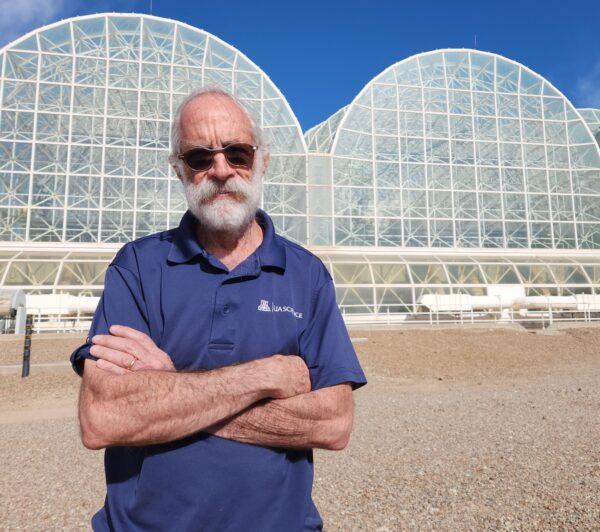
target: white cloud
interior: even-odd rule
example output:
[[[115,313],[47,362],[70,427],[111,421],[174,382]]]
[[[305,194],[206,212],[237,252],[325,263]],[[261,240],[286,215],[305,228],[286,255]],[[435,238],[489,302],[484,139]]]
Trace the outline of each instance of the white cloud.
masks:
[[[577,79],[576,90],[577,101],[578,107],[582,108],[589,107],[600,108],[600,58],[592,67],[589,72]]]
[[[56,20],[61,17],[58,16],[66,7],[67,0],[0,0],[0,12],[2,15],[0,18],[0,45],[5,45],[13,40],[38,27]]]
[[[53,22],[76,15],[103,12],[133,12],[139,2],[133,0],[6,0],[0,0],[0,47],[5,45],[35,29]]]

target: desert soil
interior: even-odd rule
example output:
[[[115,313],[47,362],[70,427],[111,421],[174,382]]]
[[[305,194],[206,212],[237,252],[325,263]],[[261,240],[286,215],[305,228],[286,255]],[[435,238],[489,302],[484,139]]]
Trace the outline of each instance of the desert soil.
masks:
[[[350,330],[369,384],[355,392],[356,416],[351,444],[342,452],[316,451],[314,497],[328,530],[600,530],[600,328],[572,328],[547,335],[506,328],[459,328],[428,330]],[[34,336],[31,376],[22,380],[19,374],[0,374],[0,454],[3,463],[0,478],[0,528],[15,530],[87,529],[91,515],[101,506],[104,496],[102,452],[87,451],[79,441],[76,406],[79,378],[66,366],[36,366],[65,360],[82,339],[79,335]],[[19,364],[23,338],[0,337],[0,367]]]

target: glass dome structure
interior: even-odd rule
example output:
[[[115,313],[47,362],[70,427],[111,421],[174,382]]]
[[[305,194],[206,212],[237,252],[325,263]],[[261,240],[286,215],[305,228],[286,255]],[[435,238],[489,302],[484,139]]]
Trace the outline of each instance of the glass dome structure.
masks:
[[[295,241],[306,240],[305,143],[298,123],[284,97],[265,74],[242,53],[212,35],[179,22],[145,15],[103,14],[70,19],[36,30],[0,50],[0,242],[79,244],[120,243],[176,225],[186,207],[181,185],[168,165],[171,118],[180,101],[197,86],[214,85],[232,91],[258,119],[271,145],[271,164],[265,180],[263,203],[280,230]]]
[[[416,55],[389,67],[365,86],[352,103],[306,134],[311,151],[320,152],[329,149],[330,167],[325,178],[310,175],[315,186],[325,181],[322,194],[311,193],[311,197],[319,196],[317,212],[311,207],[312,224],[320,227],[313,244],[343,246],[391,246],[445,248],[598,248],[600,244],[600,151],[590,132],[570,102],[547,81],[520,64],[494,54],[470,50],[442,50]]]
[[[265,73],[236,49],[212,35],[179,22],[146,15],[100,14],[66,20],[34,31],[0,50],[0,288],[24,289],[31,294],[100,295],[106,266],[124,242],[176,225],[186,207],[181,185],[168,165],[170,122],[179,102],[194,88],[211,84],[233,91],[261,123],[271,145],[271,160],[263,191],[263,205],[282,234],[308,247],[322,258],[336,282],[338,301],[347,319],[371,321],[419,317],[431,295],[463,312],[470,298],[495,297],[505,291],[549,302],[555,298],[600,315],[600,149],[593,136],[600,127],[598,110],[577,110],[551,83],[522,65],[497,55],[473,50],[441,50],[419,54],[392,65],[366,85],[352,102],[303,135],[289,104]]]
[[[392,65],[366,85],[353,102],[307,132],[310,242],[328,264],[336,281],[339,303],[347,316],[417,315],[427,296],[441,297],[447,307],[462,312],[476,297],[515,292],[529,302],[540,296],[548,298],[547,309],[555,298],[600,294],[598,272],[600,259],[600,150],[584,121],[572,104],[549,82],[522,65],[498,55],[474,50],[448,49],[419,54]],[[588,300],[576,308],[597,308],[599,300]]]

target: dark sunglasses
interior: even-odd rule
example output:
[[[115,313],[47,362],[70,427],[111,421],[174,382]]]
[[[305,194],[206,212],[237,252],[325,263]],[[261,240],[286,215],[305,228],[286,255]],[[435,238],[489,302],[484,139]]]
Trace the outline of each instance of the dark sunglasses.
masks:
[[[253,165],[255,153],[258,147],[256,146],[244,143],[234,143],[221,148],[195,147],[177,155],[177,157],[185,162],[185,164],[195,171],[205,171],[211,168],[214,162],[215,155],[222,152],[230,166],[251,169]]]

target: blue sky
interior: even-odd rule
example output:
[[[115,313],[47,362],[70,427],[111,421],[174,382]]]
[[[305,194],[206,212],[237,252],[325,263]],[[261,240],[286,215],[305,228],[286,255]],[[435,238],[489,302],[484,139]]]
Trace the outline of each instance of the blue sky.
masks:
[[[548,79],[578,107],[600,107],[600,2],[596,0],[496,1],[444,1],[366,0],[285,2],[281,0],[229,0],[225,2],[198,0],[152,0],[152,14],[182,21],[207,31],[223,39],[242,51],[267,73],[284,94],[305,130],[325,119],[351,100],[368,81],[391,64],[413,54],[438,48],[467,47],[498,53],[524,64]],[[18,36],[39,26],[72,16],[109,11],[150,13],[151,0],[0,0],[0,45],[6,44]]]

